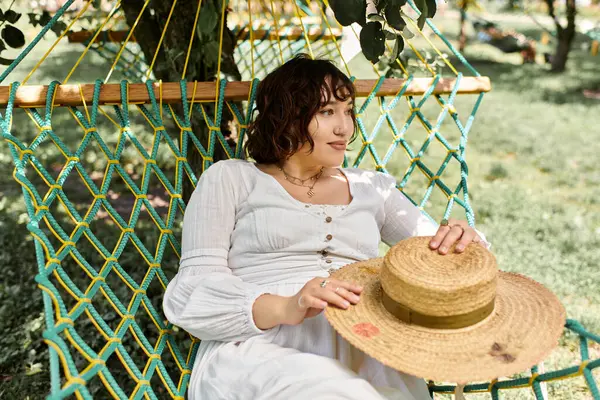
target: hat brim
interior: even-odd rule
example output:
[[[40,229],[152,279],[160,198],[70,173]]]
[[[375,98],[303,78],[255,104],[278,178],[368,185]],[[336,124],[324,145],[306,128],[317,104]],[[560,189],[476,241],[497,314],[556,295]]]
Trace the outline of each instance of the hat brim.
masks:
[[[355,347],[384,364],[399,371],[434,381],[463,383],[488,380],[523,372],[545,358],[557,345],[565,324],[566,314],[563,306],[554,294],[539,283],[519,274],[499,272],[495,308],[491,315],[477,324],[462,329],[434,329],[408,324],[396,318],[385,309],[381,301],[382,290],[379,279],[379,271],[384,258],[379,258],[348,265],[332,273],[331,278],[353,282],[363,286],[360,302],[344,310],[333,306],[326,308],[325,316],[336,331]]]

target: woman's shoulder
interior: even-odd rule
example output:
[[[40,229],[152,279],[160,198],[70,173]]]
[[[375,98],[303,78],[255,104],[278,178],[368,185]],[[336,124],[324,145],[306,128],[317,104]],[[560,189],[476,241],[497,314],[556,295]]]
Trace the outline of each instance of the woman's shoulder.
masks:
[[[375,170],[370,170],[359,168],[341,168],[342,172],[348,177],[353,180],[355,184],[370,186],[377,188],[383,187],[387,188],[391,185],[395,186],[396,178],[391,175],[387,173]]]
[[[213,190],[217,185],[223,193],[227,193],[234,199],[237,204],[249,195],[255,185],[256,181],[255,172],[251,170],[255,168],[251,162],[239,159],[229,159],[218,161],[210,165],[201,175],[196,190]]]
[[[238,159],[228,159],[224,160],[221,160],[214,163],[209,167],[205,170],[203,174],[220,175],[227,175],[233,179],[242,179],[246,177],[250,172],[251,174],[253,168],[255,168],[251,162],[246,160]]]

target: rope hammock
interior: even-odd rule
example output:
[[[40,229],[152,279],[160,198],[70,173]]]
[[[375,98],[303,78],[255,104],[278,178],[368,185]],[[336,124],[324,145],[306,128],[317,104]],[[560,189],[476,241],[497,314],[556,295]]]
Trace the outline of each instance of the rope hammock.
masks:
[[[262,79],[270,70],[272,64],[282,59],[287,60],[307,47],[307,39],[317,57],[332,59],[339,55],[333,37],[339,42],[343,36],[340,28],[325,29],[319,24],[305,23],[306,36],[299,26],[286,26],[286,21],[281,21],[281,28],[276,31],[273,25],[269,20],[254,20],[252,29],[246,25],[237,24],[231,29],[238,43],[235,48],[234,57],[241,74],[243,80]],[[128,30],[105,30],[96,35],[94,31],[82,30],[67,34],[69,42],[83,44],[106,60],[112,62],[130,33]],[[132,36],[124,48],[116,67],[129,81],[145,81],[145,77],[150,75],[148,65],[144,59],[144,55],[136,41],[136,37]],[[254,52],[254,63],[257,68],[253,77],[250,51]],[[279,48],[272,43],[279,40]],[[252,44],[250,38],[252,34]]]
[[[186,81],[187,60],[180,81],[162,82],[151,79],[154,61],[135,57],[142,52],[125,50],[134,43],[136,24],[114,37],[110,22],[119,8],[118,0],[96,30],[69,37],[86,45],[81,55],[62,81],[27,83],[68,31],[61,35],[25,78],[6,83],[15,69],[75,1],[68,0],[0,78],[0,131],[14,162],[13,178],[21,186],[37,257],[38,273],[34,279],[42,293],[45,321],[44,341],[49,347],[50,399],[76,398],[184,398],[199,340],[167,322],[162,313],[160,298],[178,265],[185,186],[195,187],[201,173],[213,163],[217,150],[232,158],[244,157],[242,143],[251,118],[259,78],[300,51],[316,56],[319,45],[336,51],[335,61],[353,78],[357,91],[358,140],[348,152],[343,165],[375,169],[398,177],[398,187],[426,214],[435,219],[464,215],[470,224],[476,223],[468,192],[467,142],[481,101],[491,87],[429,20],[425,28],[434,35],[424,34],[411,19],[406,19],[414,38],[405,31],[406,44],[422,63],[420,69],[409,71],[400,63],[394,66],[403,72],[403,79],[386,79],[375,66],[357,78],[341,55],[344,40],[357,41],[360,27],[342,28],[328,16],[321,2],[261,2],[271,22],[253,24],[250,1],[229,2],[232,20],[248,22],[237,31],[236,61],[243,71],[241,81],[216,80],[208,82]],[[575,365],[547,373],[536,367],[523,376],[465,386],[465,393],[489,392],[495,400],[502,389],[531,388],[537,400],[544,398],[544,382],[582,376],[594,400],[600,396],[592,371],[600,365],[600,359],[590,359],[588,341],[600,342],[600,337],[585,330],[577,321],[569,320],[564,333],[579,339],[581,358]],[[96,42],[115,51],[105,53],[112,63],[106,76],[73,85],[70,80]],[[445,60],[444,77],[421,55],[420,47],[427,47]],[[431,393],[453,393],[455,386],[431,382]],[[128,80],[115,80],[116,65],[130,72],[124,75]],[[91,6],[88,0],[67,29]],[[453,65],[437,46],[443,47],[458,63]],[[193,169],[190,159],[202,160],[201,170]],[[320,21],[308,24],[303,19],[319,17]],[[221,41],[217,77],[221,76]],[[188,61],[194,38],[194,31],[186,55]],[[194,28],[201,16],[199,1]],[[357,69],[370,63],[356,61]],[[416,19],[418,9],[409,1]],[[170,24],[167,20],[160,41]],[[227,21],[220,19],[221,32]],[[232,117],[225,127],[226,113]],[[207,132],[205,140],[197,132]]]

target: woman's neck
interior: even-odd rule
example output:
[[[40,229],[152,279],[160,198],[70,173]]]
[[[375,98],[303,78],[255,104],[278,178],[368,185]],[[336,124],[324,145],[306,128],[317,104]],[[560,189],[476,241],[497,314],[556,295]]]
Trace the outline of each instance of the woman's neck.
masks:
[[[325,171],[324,166],[315,164],[302,163],[296,160],[290,159],[278,166],[282,168],[285,174],[289,175],[302,180],[308,179],[316,175],[321,171]]]

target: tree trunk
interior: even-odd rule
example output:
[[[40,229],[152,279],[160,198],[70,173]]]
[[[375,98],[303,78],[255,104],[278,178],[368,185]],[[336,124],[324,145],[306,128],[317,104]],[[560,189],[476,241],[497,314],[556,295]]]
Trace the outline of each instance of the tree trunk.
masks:
[[[466,25],[468,2],[467,0],[463,0],[461,5],[460,14],[460,22],[459,45],[459,51],[464,52],[466,45],[467,40],[466,29]]]
[[[562,72],[566,70],[566,65],[571,46],[572,38],[570,40],[568,36],[564,37],[560,35],[558,37],[558,42],[554,56],[552,57],[551,68],[551,72]]]
[[[556,16],[554,6],[553,0],[546,0],[549,14],[554,20],[557,32],[557,37],[558,41],[555,53],[552,57],[551,64],[551,72],[562,72],[566,70],[566,66],[572,43],[575,36],[576,0],[566,0],[567,27],[563,27]]]
[[[156,78],[165,82],[177,82],[181,80],[198,6],[198,0],[179,0],[173,11],[170,22],[157,54],[153,72]],[[218,47],[221,24],[222,0],[202,0],[200,13],[215,14],[216,22],[213,30],[209,32],[203,31],[201,26],[197,27],[185,75],[186,81],[212,81],[216,80],[218,55],[214,53]],[[145,9],[135,29],[135,37],[143,52],[148,65],[153,59],[173,3],[157,0],[153,0]],[[240,80],[241,76],[235,63],[233,55],[236,42],[230,30],[225,26],[223,32],[221,66],[221,72],[233,80]],[[192,131],[207,150],[210,133],[202,116],[197,113],[192,113]],[[145,0],[123,0],[122,5],[128,25],[132,27],[144,6]],[[187,159],[196,175],[200,175],[203,170],[203,159],[197,151],[192,151],[194,146],[189,141]],[[229,123],[233,118],[228,108],[224,106],[221,124],[221,131],[228,140],[231,146],[235,146],[229,128]],[[188,179],[184,179],[182,199],[187,203],[194,187]],[[215,142],[214,162],[227,158],[226,153],[220,144]],[[214,105],[203,104],[209,115],[214,116]],[[180,116],[183,110],[181,105],[173,108]],[[206,49],[213,49],[210,53]]]
[[[517,0],[509,0],[506,2],[506,6],[505,6],[507,11],[515,11],[515,9],[517,9],[519,5],[519,1]]]

